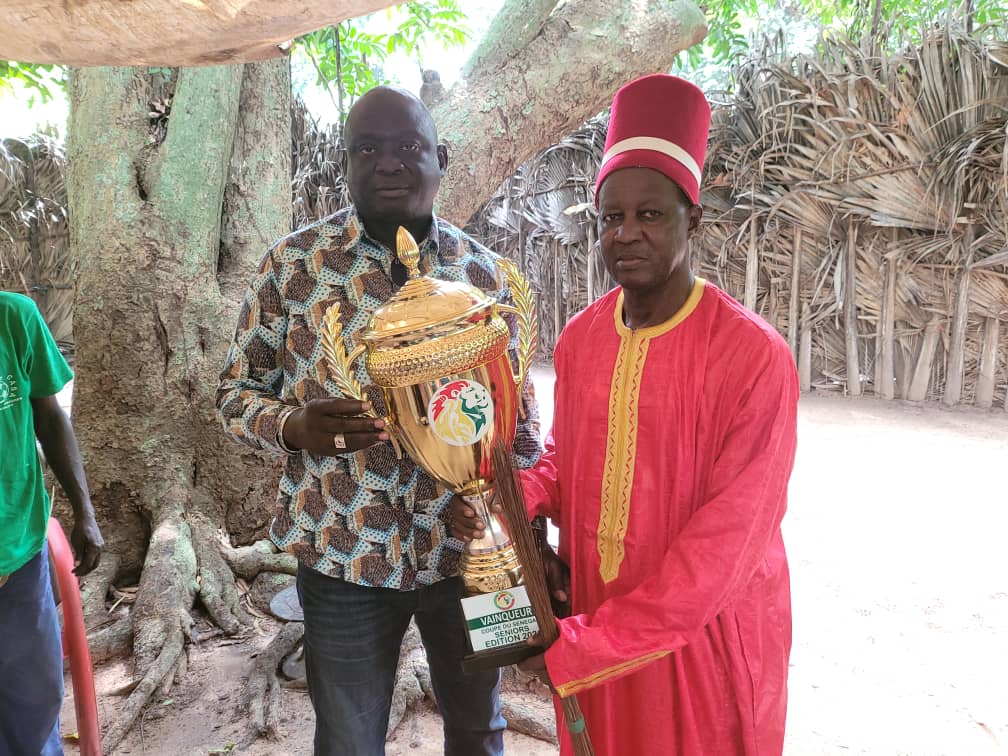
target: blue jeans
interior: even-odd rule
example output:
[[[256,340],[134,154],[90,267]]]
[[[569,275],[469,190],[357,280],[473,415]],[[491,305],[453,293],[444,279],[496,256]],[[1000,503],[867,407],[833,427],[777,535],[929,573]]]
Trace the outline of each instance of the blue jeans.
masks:
[[[58,756],[63,754],[59,728],[59,717],[63,696],[63,657],[59,623],[49,577],[48,551],[44,550],[11,575],[0,589],[0,756]]]
[[[298,567],[297,587],[304,613],[304,644],[308,688],[316,717],[314,756],[382,756],[385,752],[385,740],[401,643],[411,618],[415,617],[427,655],[434,690],[444,723],[444,753],[448,756],[500,756],[503,752],[503,732],[506,726],[500,707],[500,672],[496,670],[467,674],[461,670],[461,658],[468,652],[460,604],[461,584],[457,577],[409,592],[361,586],[326,576],[302,565]]]

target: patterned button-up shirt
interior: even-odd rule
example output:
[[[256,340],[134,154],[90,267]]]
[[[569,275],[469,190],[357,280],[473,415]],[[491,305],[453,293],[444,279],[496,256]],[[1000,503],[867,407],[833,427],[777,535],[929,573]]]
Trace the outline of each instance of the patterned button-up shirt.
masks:
[[[277,419],[284,407],[341,394],[328,373],[319,330],[326,309],[338,302],[345,346],[350,351],[375,309],[387,301],[396,289],[390,274],[394,253],[367,235],[352,207],[283,238],[265,255],[248,289],[217,392],[217,409],[228,434],[253,448],[283,454],[277,443]],[[356,452],[331,457],[302,452],[287,457],[270,532],[275,543],[315,570],[362,585],[408,590],[456,574],[463,544],[449,536],[447,505],[451,495],[406,456],[398,461],[390,441]],[[421,245],[421,271],[439,279],[468,282],[492,296],[511,301],[499,278],[493,253],[450,224],[435,217],[428,237]],[[514,449],[519,467],[533,466],[540,452],[537,410],[530,381],[526,381]],[[356,376],[376,410],[385,414],[385,400],[359,359]],[[517,340],[516,327],[511,320],[513,363]]]

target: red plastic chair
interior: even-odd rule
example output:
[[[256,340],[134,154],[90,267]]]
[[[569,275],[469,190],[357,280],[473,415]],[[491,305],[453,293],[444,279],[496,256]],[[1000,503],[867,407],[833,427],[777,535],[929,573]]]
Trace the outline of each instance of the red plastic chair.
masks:
[[[91,657],[86,635],[78,579],[73,573],[74,559],[71,547],[58,521],[52,517],[48,523],[47,536],[48,546],[56,572],[63,612],[62,642],[64,657],[69,659],[74,697],[81,756],[101,756],[100,731]]]

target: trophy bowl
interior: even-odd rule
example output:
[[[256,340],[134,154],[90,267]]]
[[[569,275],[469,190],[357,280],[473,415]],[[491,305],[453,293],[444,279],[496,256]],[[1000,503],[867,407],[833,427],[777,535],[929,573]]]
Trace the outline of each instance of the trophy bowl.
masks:
[[[363,356],[368,376],[382,389],[387,409],[386,426],[392,440],[444,487],[465,499],[486,525],[483,538],[466,543],[459,567],[466,596],[461,602],[473,653],[464,665],[469,669],[510,664],[534,653],[523,641],[539,628],[523,585],[523,572],[505,525],[487,507],[493,491],[492,447],[500,439],[509,450],[514,442],[523,386],[538,336],[530,287],[510,260],[497,261],[510,287],[516,306],[504,305],[470,284],[438,280],[418,273],[419,249],[407,230],[399,228],[396,250],[410,277],[394,296],[374,312],[368,326],[359,334],[359,345],[349,354],[345,351],[338,305],[331,306],[324,316],[322,340],[331,375],[344,396],[365,400],[353,366]],[[500,313],[517,314],[519,330],[518,368],[514,371],[508,352],[511,332]]]

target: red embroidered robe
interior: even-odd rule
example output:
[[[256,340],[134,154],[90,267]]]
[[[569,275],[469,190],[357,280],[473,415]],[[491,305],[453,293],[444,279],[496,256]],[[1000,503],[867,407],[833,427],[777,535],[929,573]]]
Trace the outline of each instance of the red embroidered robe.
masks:
[[[542,462],[522,475],[531,514],[547,514],[560,529],[560,554],[572,567],[572,616],[561,621],[561,637],[546,653],[547,670],[561,695],[577,693],[598,756],[764,756],[782,753],[791,626],[788,568],[780,530],[796,442],[797,378],[792,355],[779,334],[716,287],[698,279],[686,303],[674,317],[662,325],[630,331],[623,323],[621,289],[610,292],[569,322],[557,346],[554,426]],[[572,753],[561,724],[562,754]]]

